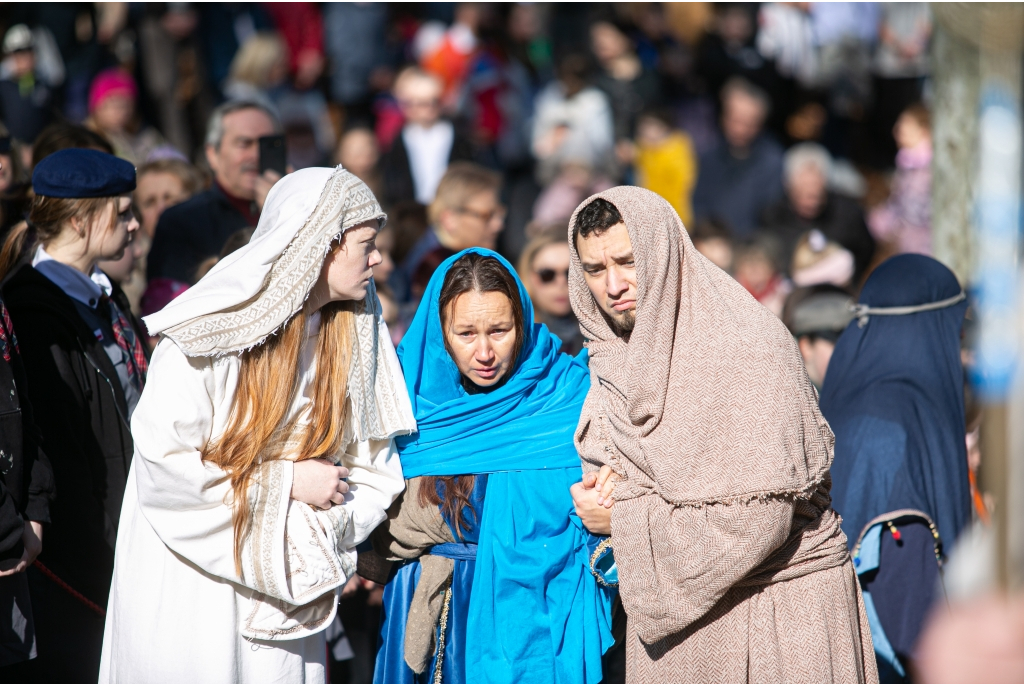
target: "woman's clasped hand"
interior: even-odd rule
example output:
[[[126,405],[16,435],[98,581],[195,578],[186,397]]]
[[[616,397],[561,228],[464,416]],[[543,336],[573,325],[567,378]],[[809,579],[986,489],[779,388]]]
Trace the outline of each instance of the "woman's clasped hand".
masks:
[[[598,535],[611,535],[611,508],[614,504],[613,493],[618,476],[609,466],[605,465],[597,472],[592,472],[584,474],[582,481],[573,485],[570,489],[576,513],[586,528],[592,533]]]
[[[350,486],[343,480],[349,476],[349,471],[346,467],[338,466],[326,459],[317,459],[308,459],[295,462],[291,492],[291,498],[321,509],[327,509],[334,505],[343,504]]]

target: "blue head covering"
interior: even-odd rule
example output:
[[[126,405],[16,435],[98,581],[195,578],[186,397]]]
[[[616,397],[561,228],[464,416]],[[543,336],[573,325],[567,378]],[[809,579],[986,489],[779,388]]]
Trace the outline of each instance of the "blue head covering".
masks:
[[[33,171],[32,182],[34,192],[38,195],[60,198],[83,198],[112,197],[131,193],[136,187],[136,176],[135,167],[125,160],[97,150],[77,148],[69,148],[52,153],[39,162]]]
[[[821,396],[821,409],[836,435],[835,458],[831,469],[833,506],[843,519],[842,526],[852,547],[866,522],[879,515],[902,508],[920,509],[933,519],[948,550],[968,520],[971,507],[966,454],[962,366],[960,356],[960,334],[967,305],[963,300],[938,308],[901,315],[869,314],[863,324],[856,315],[839,339],[830,362]],[[889,259],[873,272],[861,292],[860,303],[872,309],[911,307],[956,300],[962,290],[952,271],[928,256],[906,254]]]
[[[543,325],[533,323],[533,307],[511,264],[491,250],[472,248],[448,258],[433,274],[411,325],[398,349],[419,432],[397,439],[405,477],[488,474],[467,630],[472,637],[467,646],[467,682],[597,682],[601,676],[600,656],[610,644],[610,595],[597,585],[588,568],[587,533],[574,513],[568,488],[581,478],[580,460],[572,439],[589,386],[589,370],[579,361],[559,353],[560,341]],[[527,329],[522,350],[507,382],[488,392],[469,394],[463,389],[459,371],[445,349],[438,304],[444,277],[457,259],[470,252],[497,259],[516,280]]]

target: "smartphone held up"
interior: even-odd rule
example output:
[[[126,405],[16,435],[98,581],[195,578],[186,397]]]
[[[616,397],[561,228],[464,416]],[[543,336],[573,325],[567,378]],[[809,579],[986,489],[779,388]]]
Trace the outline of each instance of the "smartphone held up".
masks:
[[[286,148],[284,135],[278,134],[260,137],[258,141],[259,145],[259,171],[262,175],[266,170],[271,170],[282,176],[287,173]]]

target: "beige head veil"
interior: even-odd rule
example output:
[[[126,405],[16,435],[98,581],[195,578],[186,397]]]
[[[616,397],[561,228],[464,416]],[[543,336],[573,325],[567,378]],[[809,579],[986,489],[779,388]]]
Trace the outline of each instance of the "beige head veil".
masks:
[[[655,492],[674,504],[699,506],[777,495],[808,496],[825,477],[831,461],[834,437],[821,414],[794,340],[780,321],[728,276],[696,251],[674,209],[658,194],[636,187],[616,187],[585,200],[571,217],[569,232],[572,259],[569,280],[571,301],[589,345],[592,384],[577,431],[577,447],[590,463],[608,463],[629,478],[616,489],[617,501]],[[614,334],[586,285],[571,233],[578,212],[597,197],[616,206],[628,230],[635,258],[638,290],[635,327],[628,344]]]
[[[220,261],[202,280],[160,311],[144,318],[150,333],[171,338],[188,356],[215,356],[238,353],[261,344],[301,310],[320,273],[326,255],[335,239],[352,227],[375,218],[382,226],[387,218],[368,186],[340,166],[336,168],[307,168],[283,177],[269,193],[257,228],[249,244]],[[381,439],[415,430],[415,422],[395,350],[382,320],[379,300],[372,285],[356,318],[348,390],[352,408],[350,429],[356,439]]]

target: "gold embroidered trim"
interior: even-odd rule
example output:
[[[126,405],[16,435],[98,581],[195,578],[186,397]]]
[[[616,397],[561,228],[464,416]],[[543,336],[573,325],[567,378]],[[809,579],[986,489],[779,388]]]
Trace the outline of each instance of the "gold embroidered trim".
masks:
[[[612,548],[610,536],[600,542],[591,556],[589,564],[591,573],[595,577],[599,584],[608,587],[616,587],[618,583],[610,583],[604,579],[601,573],[596,570],[596,563],[605,551]]]
[[[436,662],[434,673],[433,683],[437,684],[442,682],[442,671],[445,653],[446,631],[448,621],[452,591],[452,577],[449,577],[444,596],[444,601],[439,623],[440,634],[438,640],[438,644]]]

